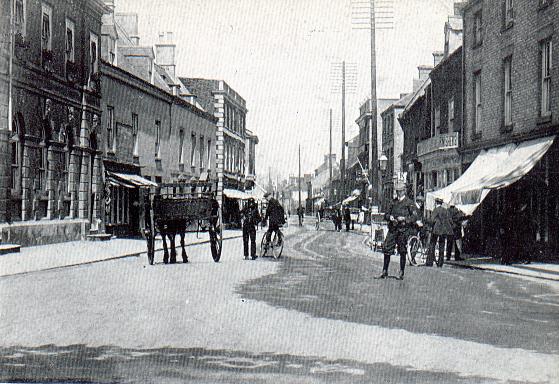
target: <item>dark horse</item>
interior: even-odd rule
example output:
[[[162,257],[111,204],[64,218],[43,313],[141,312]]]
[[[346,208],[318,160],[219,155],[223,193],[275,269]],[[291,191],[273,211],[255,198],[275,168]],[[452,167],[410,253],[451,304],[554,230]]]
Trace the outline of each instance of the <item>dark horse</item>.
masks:
[[[185,248],[185,237],[186,229],[188,224],[187,220],[181,219],[170,219],[168,220],[160,219],[156,221],[157,231],[161,234],[162,238],[164,254],[163,262],[166,264],[170,262],[171,264],[176,263],[176,259],[177,255],[175,241],[176,235],[180,234],[180,243],[182,251],[182,259],[184,263],[189,262]],[[168,249],[166,238],[169,238],[169,248]],[[169,253],[169,249],[170,247],[170,255]]]

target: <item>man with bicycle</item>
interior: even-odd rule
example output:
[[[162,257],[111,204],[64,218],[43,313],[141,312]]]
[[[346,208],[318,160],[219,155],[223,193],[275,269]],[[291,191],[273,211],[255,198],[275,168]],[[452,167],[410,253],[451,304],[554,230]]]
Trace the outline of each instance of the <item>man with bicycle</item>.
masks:
[[[395,199],[387,210],[384,216],[385,220],[388,221],[388,232],[384,242],[383,249],[384,257],[383,270],[381,275],[376,278],[383,279],[388,276],[388,269],[391,257],[397,247],[400,258],[400,273],[397,279],[403,280],[406,261],[407,246],[407,242],[410,231],[417,220],[417,208],[414,202],[406,196],[405,184],[398,182],[395,186],[395,190],[397,194],[397,199]]]
[[[272,234],[274,231],[278,237],[281,241],[280,229],[279,229],[281,225],[285,224],[285,217],[284,210],[278,200],[272,197],[271,193],[266,193],[264,196],[268,203],[265,216],[263,220],[265,221],[268,220],[268,229],[265,235],[267,243],[270,243]]]

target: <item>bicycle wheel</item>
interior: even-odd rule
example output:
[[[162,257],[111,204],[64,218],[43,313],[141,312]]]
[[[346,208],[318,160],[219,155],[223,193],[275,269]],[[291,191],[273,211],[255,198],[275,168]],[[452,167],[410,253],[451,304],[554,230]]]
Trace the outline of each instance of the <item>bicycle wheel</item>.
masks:
[[[418,249],[420,245],[420,242],[417,236],[413,236],[408,239],[407,246],[407,256],[409,264],[413,266],[417,265],[417,263],[416,258]]]
[[[265,257],[267,252],[268,244],[266,240],[267,234],[268,233],[264,233],[262,237],[260,251],[260,255],[261,257]]]
[[[271,248],[273,256],[276,259],[280,258],[282,254],[283,248],[283,236],[280,231],[279,233],[275,233],[271,243]]]

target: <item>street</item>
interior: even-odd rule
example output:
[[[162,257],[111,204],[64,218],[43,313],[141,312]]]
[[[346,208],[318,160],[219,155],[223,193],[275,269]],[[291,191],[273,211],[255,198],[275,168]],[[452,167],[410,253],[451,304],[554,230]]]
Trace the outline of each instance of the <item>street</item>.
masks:
[[[277,261],[269,258],[247,261],[242,258],[242,239],[225,241],[221,263],[213,263],[207,244],[189,247],[190,264],[148,266],[146,256],[0,278],[2,296],[0,362],[0,381],[65,382],[73,381],[96,382],[293,383],[334,383],[406,382],[419,383],[495,383],[499,382],[546,383],[559,382],[559,333],[558,329],[559,285],[553,282],[445,266],[441,268],[407,267],[404,281],[372,279],[381,271],[382,255],[366,248],[364,234],[335,232],[327,225],[316,232],[310,219],[302,229],[292,224],[286,230],[285,257]],[[394,256],[389,275],[396,276],[399,264]]]

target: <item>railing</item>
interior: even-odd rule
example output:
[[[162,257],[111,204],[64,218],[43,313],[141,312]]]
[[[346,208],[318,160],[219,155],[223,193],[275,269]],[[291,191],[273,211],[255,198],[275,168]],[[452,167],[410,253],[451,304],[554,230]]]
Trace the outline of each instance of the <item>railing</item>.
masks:
[[[439,150],[457,148],[458,146],[458,138],[459,140],[458,132],[455,132],[447,134],[440,134],[430,138],[422,141],[417,144],[417,155],[422,156],[435,151]]]

